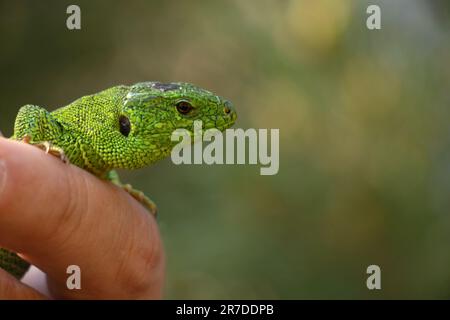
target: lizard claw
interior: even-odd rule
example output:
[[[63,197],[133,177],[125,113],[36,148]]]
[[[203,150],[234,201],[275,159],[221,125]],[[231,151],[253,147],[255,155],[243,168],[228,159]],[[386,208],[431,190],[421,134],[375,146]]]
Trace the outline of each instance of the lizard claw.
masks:
[[[36,146],[39,148],[40,148],[46,152],[44,153],[50,154],[59,158],[63,163],[67,163],[70,161],[69,160],[62,149],[58,147],[53,145],[51,142],[45,141],[34,145]]]
[[[135,189],[129,184],[124,184],[126,185],[122,185],[122,188],[134,198],[138,201],[148,210],[149,210],[152,215],[156,218],[157,216],[157,207],[155,203],[151,200],[141,191]]]
[[[21,142],[28,144],[31,144],[31,136],[27,134],[25,134],[22,139]]]
[[[53,145],[51,142],[47,141],[42,142],[34,143],[31,142],[31,136],[27,134],[23,136],[22,141],[23,142],[27,144],[30,144],[39,148],[47,153],[57,157],[64,163],[69,163],[69,158],[65,155],[64,150],[58,147]]]
[[[121,188],[142,204],[156,219],[157,213],[157,207],[155,203],[150,199],[142,192],[133,188],[131,184],[122,184],[116,171],[112,170],[107,173],[105,178],[110,181],[117,186]]]

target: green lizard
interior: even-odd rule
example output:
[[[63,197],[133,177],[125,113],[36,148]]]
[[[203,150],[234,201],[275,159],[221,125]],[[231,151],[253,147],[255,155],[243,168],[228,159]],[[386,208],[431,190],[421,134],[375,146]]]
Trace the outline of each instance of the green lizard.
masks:
[[[68,105],[51,112],[34,105],[25,105],[20,109],[16,118],[12,139],[21,141],[37,146],[47,152],[88,171],[102,179],[106,179],[123,188],[146,207],[152,214],[156,215],[156,205],[141,192],[121,183],[114,169],[137,169],[153,163],[169,155],[173,146],[179,142],[171,141],[172,132],[179,128],[187,129],[192,133],[194,120],[201,120],[204,129],[215,128],[222,131],[235,123],[236,115],[230,102],[210,92],[187,83],[142,82],[129,86],[116,86],[98,93],[82,97]],[[27,271],[29,264],[14,253],[0,248],[0,267],[19,278]]]

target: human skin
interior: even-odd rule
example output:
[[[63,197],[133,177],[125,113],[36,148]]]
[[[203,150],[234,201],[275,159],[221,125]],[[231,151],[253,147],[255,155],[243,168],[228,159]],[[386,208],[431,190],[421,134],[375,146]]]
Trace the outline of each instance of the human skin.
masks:
[[[143,206],[122,189],[87,172],[73,165],[64,163],[59,159],[31,145],[6,139],[0,137],[0,246],[16,252],[45,273],[49,291],[48,296],[19,281],[0,268],[0,299],[158,299],[162,297],[165,266],[164,252],[156,221]],[[69,265],[78,265],[81,270],[81,289],[68,290],[66,283],[70,275],[66,271]]]

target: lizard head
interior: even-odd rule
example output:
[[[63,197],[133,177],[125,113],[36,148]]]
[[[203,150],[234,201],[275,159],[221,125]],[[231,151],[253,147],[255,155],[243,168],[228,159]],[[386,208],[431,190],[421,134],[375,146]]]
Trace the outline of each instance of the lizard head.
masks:
[[[236,120],[237,116],[231,102],[208,91],[188,83],[175,83],[143,82],[131,86],[125,95],[119,120],[120,131],[126,140],[137,148],[136,153],[142,152],[140,156],[146,160],[141,166],[151,163],[167,156],[176,142],[171,141],[172,133],[177,129],[185,129],[190,132],[194,132],[194,121],[202,121],[203,130],[214,128],[222,131],[232,126]]]

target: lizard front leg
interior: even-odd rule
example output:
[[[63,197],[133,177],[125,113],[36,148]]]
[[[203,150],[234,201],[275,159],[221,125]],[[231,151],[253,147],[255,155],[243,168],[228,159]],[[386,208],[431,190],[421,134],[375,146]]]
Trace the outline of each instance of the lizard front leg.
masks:
[[[157,215],[157,207],[155,203],[145,195],[142,191],[135,189],[129,184],[123,184],[120,180],[119,176],[115,170],[112,170],[107,173],[106,179],[110,181],[123,189],[150,211],[150,212],[155,218]]]
[[[68,159],[64,153],[63,149],[53,144],[51,141],[56,141],[62,134],[62,127],[50,113],[41,107],[33,105],[25,105],[20,109],[16,119],[14,130],[14,134],[11,138],[37,147],[43,150],[47,153],[59,157],[62,161],[67,163]]]

